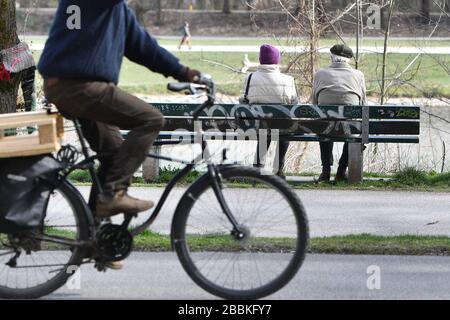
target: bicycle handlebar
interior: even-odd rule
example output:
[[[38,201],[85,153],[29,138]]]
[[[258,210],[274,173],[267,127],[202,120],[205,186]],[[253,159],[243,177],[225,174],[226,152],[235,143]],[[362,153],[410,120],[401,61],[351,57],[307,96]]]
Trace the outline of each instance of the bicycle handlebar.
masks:
[[[208,89],[205,85],[190,83],[179,82],[181,83],[169,83],[167,88],[171,91],[176,92],[186,91],[190,93],[191,94],[195,94],[199,91]]]
[[[196,83],[182,83],[184,82],[176,83],[169,83],[167,87],[169,91],[178,92],[184,91],[188,94],[197,94],[202,91],[207,93],[207,97],[207,101],[206,101],[196,109],[194,110],[193,115],[194,120],[198,118],[199,115],[205,108],[213,106],[215,101],[215,85],[213,80],[210,75],[202,74]]]

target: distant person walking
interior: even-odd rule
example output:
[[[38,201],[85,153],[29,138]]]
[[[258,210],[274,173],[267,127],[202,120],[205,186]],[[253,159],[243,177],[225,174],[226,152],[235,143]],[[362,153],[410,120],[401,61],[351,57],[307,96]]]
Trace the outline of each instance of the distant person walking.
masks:
[[[279,64],[281,61],[281,53],[277,48],[266,44],[260,47],[260,57],[259,55],[260,64],[257,68],[257,71],[248,76],[244,83],[243,93],[240,99],[240,103],[257,104],[292,104],[297,103],[298,99],[294,78],[288,75],[281,73]],[[283,176],[282,172],[285,158],[289,145],[289,141],[279,141],[279,153],[277,175]],[[256,152],[256,167],[263,167],[266,155],[271,142],[270,136],[267,141],[267,146],[264,150],[260,150],[261,145],[259,141]]]
[[[332,64],[328,67],[320,70],[314,75],[312,103],[320,105],[366,105],[366,90],[364,74],[360,71],[352,68],[349,63],[353,56],[353,52],[351,48],[345,45],[337,44],[330,49]],[[330,180],[331,168],[333,164],[333,142],[320,142],[320,146],[322,166],[322,172],[318,180],[320,182],[325,182]],[[335,178],[336,181],[347,181],[347,177],[346,173],[348,165],[348,143],[345,143]]]
[[[191,36],[189,24],[188,22],[185,22],[184,26],[182,28],[183,36],[179,45],[178,47],[179,51],[183,45],[187,45],[189,48],[190,51],[192,49],[191,42]]]

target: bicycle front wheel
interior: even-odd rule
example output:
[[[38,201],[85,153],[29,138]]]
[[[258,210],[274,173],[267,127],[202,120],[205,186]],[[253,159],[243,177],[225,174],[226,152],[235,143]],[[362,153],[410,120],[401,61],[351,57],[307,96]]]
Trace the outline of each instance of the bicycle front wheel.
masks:
[[[226,203],[240,227],[245,231],[245,237],[241,240],[232,233],[233,227],[221,207],[212,186],[212,179],[208,177],[202,178],[192,185],[180,202],[174,217],[172,233],[175,250],[185,270],[198,285],[210,293],[226,299],[257,299],[274,293],[287,284],[295,275],[303,262],[307,248],[308,232],[308,225],[305,211],[299,199],[286,182],[277,176],[261,174],[259,170],[247,167],[220,167],[221,189]]]

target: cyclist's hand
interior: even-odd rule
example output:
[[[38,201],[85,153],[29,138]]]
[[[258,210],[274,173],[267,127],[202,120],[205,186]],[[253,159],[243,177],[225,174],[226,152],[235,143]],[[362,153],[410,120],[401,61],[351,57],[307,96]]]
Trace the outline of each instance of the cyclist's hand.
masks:
[[[189,67],[183,67],[183,69],[179,75],[175,78],[180,82],[185,82],[196,83],[200,80],[201,74],[198,70],[187,68]]]

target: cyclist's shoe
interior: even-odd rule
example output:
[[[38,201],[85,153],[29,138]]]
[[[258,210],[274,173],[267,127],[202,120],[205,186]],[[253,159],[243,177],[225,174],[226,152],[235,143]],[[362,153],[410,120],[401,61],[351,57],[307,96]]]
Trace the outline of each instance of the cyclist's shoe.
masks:
[[[121,213],[126,214],[136,214],[147,210],[153,207],[154,203],[151,201],[146,201],[133,198],[129,196],[125,190],[122,190],[115,193],[112,197],[104,195],[100,195],[97,200],[96,207],[96,216],[99,218],[107,218]]]
[[[121,261],[109,261],[111,262],[106,262],[105,265],[106,268],[114,270],[121,270],[123,267],[123,262]]]

